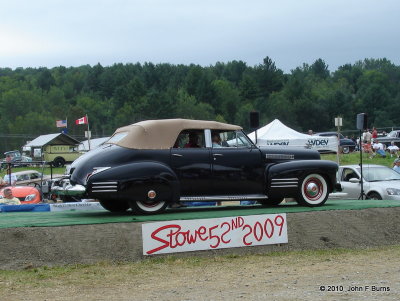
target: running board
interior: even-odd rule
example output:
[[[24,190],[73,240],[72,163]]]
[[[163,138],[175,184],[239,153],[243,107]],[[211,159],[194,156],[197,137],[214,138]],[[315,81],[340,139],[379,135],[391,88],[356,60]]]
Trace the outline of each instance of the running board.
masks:
[[[251,200],[265,200],[269,198],[265,195],[261,194],[256,194],[252,195],[242,195],[222,196],[184,196],[180,198],[180,201],[230,201]]]

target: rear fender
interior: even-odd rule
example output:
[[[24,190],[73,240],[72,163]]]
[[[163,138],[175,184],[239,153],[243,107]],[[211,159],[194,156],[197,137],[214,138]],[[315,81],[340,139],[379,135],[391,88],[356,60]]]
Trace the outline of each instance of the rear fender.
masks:
[[[148,161],[138,162],[110,168],[106,170],[94,174],[87,179],[87,189],[89,196],[106,199],[116,199],[126,201],[130,200],[135,201],[142,201],[148,198],[148,191],[152,190],[156,192],[156,197],[152,200],[156,201],[158,200],[171,202],[179,199],[179,193],[180,189],[179,182],[176,175],[173,170],[164,164],[158,162]],[[106,187],[109,182],[111,189],[104,188],[104,190],[110,190],[117,189],[117,191],[107,191],[102,192],[95,188],[101,186]],[[105,185],[98,183],[106,183]]]

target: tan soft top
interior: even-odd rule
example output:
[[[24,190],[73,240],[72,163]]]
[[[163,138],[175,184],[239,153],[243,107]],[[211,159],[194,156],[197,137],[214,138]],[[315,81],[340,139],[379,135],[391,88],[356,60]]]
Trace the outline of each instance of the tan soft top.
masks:
[[[115,144],[123,147],[137,149],[168,149],[172,147],[177,139],[178,135],[184,130],[198,129],[201,130],[207,129],[216,130],[242,130],[240,126],[233,125],[212,121],[191,120],[185,119],[166,119],[162,120],[151,120],[143,121],[130,125],[118,128],[107,143]],[[118,136],[124,137],[118,140]]]

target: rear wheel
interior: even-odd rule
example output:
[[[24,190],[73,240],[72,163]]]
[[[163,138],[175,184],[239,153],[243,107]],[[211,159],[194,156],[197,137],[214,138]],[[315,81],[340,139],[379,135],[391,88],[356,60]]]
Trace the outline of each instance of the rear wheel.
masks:
[[[56,167],[63,167],[65,163],[65,160],[63,158],[59,157],[57,157],[53,162],[53,166]]]
[[[74,197],[75,196],[62,195],[61,197],[60,195],[60,199],[63,200],[61,201],[65,203],[70,202],[81,202],[81,199]]]
[[[382,200],[382,198],[379,194],[375,192],[370,192],[372,193],[368,194],[367,198],[369,199],[376,200]]]
[[[299,190],[297,200],[298,204],[310,207],[314,207],[323,205],[326,201],[328,197],[328,186],[327,182],[323,176],[319,174],[308,174],[303,180]]]
[[[269,199],[261,201],[259,202],[263,205],[261,206],[270,207],[277,206],[281,203],[282,203],[284,199],[283,197],[281,198],[277,198]]]
[[[102,207],[111,212],[126,212],[129,208],[129,207],[128,203],[124,202],[113,201],[109,200],[99,200],[100,203]]]
[[[168,204],[166,201],[150,200],[146,200],[142,201],[130,201],[129,203],[131,208],[134,213],[139,214],[156,214],[160,213],[164,211]]]
[[[347,154],[350,153],[350,147],[348,146],[343,146],[342,148],[342,152],[343,154]]]

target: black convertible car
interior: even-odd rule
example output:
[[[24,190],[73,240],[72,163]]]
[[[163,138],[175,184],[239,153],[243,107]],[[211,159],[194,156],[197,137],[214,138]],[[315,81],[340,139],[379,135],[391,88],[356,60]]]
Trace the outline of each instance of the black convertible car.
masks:
[[[145,121],[119,128],[103,146],[87,153],[79,158],[72,164],[70,172],[70,185],[63,188],[59,187],[54,189],[56,193],[98,199],[103,207],[113,212],[127,211],[130,207],[134,213],[152,214],[161,212],[170,204],[182,201],[209,201],[256,200],[265,205],[276,205],[282,202],[285,197],[295,198],[299,204],[307,206],[319,206],[324,204],[329,194],[335,188],[338,165],[334,162],[321,160],[318,151],[272,147],[260,148],[254,145],[239,126],[210,121],[177,119]]]

